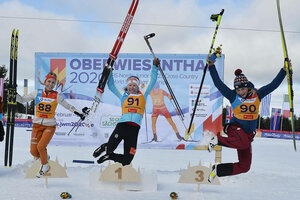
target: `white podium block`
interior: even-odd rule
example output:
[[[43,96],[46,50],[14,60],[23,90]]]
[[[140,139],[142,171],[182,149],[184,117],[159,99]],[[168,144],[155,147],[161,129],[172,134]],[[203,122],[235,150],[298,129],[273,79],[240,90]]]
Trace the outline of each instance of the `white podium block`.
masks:
[[[211,163],[209,168],[201,165],[201,161],[200,160],[199,165],[195,166],[190,166],[190,162],[188,165],[187,169],[183,171],[181,169],[180,172],[180,177],[178,183],[182,183],[197,184],[198,186],[198,192],[200,192],[200,184],[207,184],[216,185],[220,185],[220,182],[217,176],[212,183],[208,182],[208,178],[211,171]]]
[[[111,165],[110,162],[108,166],[103,172],[101,166],[100,173],[101,174],[99,180],[99,181],[108,182],[140,182],[140,169],[137,171],[133,168],[131,164],[126,166],[122,166],[122,164],[118,163]]]
[[[47,189],[48,187],[48,178],[66,178],[68,177],[66,171],[67,167],[65,162],[64,166],[60,165],[58,161],[58,159],[56,156],[56,161],[49,160],[49,162],[50,170],[41,177],[45,179],[45,185]],[[41,166],[41,164],[40,162],[35,160],[31,166],[26,166],[26,174],[25,178],[30,179],[37,178],[36,175],[38,172]]]
[[[112,164],[109,162],[108,166],[104,170],[101,166],[100,173],[97,171],[92,172],[90,176],[90,185],[93,187],[106,190],[114,190],[137,191],[157,191],[157,176],[154,172],[152,173],[147,173],[143,171],[143,173],[140,172],[140,169],[137,170],[133,168],[131,164],[123,167],[120,163]]]

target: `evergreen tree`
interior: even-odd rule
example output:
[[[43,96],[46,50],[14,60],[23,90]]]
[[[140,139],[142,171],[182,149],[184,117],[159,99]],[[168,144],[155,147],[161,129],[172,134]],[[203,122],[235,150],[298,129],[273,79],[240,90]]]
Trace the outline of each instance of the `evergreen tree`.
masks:
[[[27,113],[31,115],[34,115],[34,111],[35,103],[36,102],[32,101],[28,104],[27,111]]]
[[[0,65],[0,78],[5,78],[7,74],[7,70],[8,71],[6,67],[4,66],[6,65],[2,65],[1,67]]]
[[[3,78],[4,79],[3,88],[3,99],[2,97],[3,103],[3,113],[6,113],[7,109],[7,105],[6,101],[7,97],[8,79],[6,78],[8,70],[5,66],[6,65],[2,65],[1,67],[0,65],[0,78]]]

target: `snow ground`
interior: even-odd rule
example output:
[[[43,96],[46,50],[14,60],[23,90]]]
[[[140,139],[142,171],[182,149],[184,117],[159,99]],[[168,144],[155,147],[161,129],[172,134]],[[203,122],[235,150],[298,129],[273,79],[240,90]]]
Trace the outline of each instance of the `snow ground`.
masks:
[[[179,178],[179,169],[186,169],[189,162],[192,166],[197,165],[200,160],[203,164],[208,166],[210,162],[214,162],[214,153],[210,154],[206,151],[167,150],[149,149],[138,149],[133,164],[133,168],[140,168],[148,172],[154,171],[157,175],[157,192],[144,191],[134,192],[130,191],[106,190],[102,188],[95,188],[90,185],[90,176],[92,172],[99,169],[98,165],[77,164],[72,162],[73,159],[93,160],[91,155],[95,147],[61,146],[48,145],[48,152],[51,156],[52,161],[57,155],[59,162],[63,165],[66,161],[68,178],[48,179],[48,188],[45,188],[45,179],[25,179],[25,165],[32,163],[32,157],[29,152],[30,136],[30,132],[23,128],[16,128],[13,165],[12,168],[3,168],[3,159],[0,160],[0,200],[33,200],[37,199],[42,200],[54,200],[58,199],[61,192],[66,191],[72,194],[74,200],[77,199],[83,200],[87,199],[91,200],[95,199],[100,200],[120,199],[125,200],[136,200],[170,199],[169,194],[174,191],[178,193],[180,200],[215,200],[226,199],[234,200],[261,199],[284,200],[299,199],[300,193],[300,153],[293,150],[293,145],[291,140],[287,140],[264,138],[255,138],[253,145],[253,153],[252,168],[248,173],[235,176],[220,178],[221,185],[201,185],[199,193],[197,190],[197,185],[177,183]],[[223,148],[222,157],[222,162],[235,162],[237,159],[236,151],[231,149]],[[4,155],[4,141],[0,145],[0,155]],[[298,147],[300,150],[300,142],[298,141]]]

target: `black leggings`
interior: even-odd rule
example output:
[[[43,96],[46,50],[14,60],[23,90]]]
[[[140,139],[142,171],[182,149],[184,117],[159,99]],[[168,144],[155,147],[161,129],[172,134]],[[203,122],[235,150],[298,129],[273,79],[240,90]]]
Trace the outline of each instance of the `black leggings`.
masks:
[[[107,144],[107,153],[111,155],[111,159],[122,164],[123,166],[128,165],[130,164],[134,157],[136,149],[137,144],[138,134],[140,127],[131,125],[125,122],[123,123],[118,123],[116,127],[111,135]],[[113,152],[117,147],[122,140],[124,140],[124,153],[122,154],[116,154]]]

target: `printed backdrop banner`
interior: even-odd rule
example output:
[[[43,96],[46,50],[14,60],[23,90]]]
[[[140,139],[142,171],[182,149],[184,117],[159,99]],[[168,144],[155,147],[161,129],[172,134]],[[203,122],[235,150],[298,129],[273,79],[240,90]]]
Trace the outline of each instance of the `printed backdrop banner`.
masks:
[[[215,132],[221,131],[222,111],[223,98],[213,84],[209,72],[206,75],[197,108],[194,120],[194,128],[188,142],[178,141],[175,132],[178,132],[183,138],[190,121],[191,114],[193,110],[200,83],[203,75],[207,54],[157,54],[161,61],[161,66],[183,112],[185,117],[183,122],[177,115],[173,100],[168,96],[169,92],[159,72],[157,83],[151,93],[148,97],[144,117],[139,134],[138,144],[139,148],[171,148],[194,149],[200,144],[204,132],[208,131]],[[35,89],[45,88],[42,84],[46,75],[50,71],[55,72],[58,76],[58,81],[55,89],[71,104],[80,110],[86,106],[90,107],[92,103],[101,74],[103,70],[103,66],[109,56],[108,54],[72,53],[35,53],[36,76],[35,83]],[[79,126],[76,132],[74,129],[68,136],[68,134],[72,127],[77,124],[79,118],[75,115],[59,105],[56,110],[57,128],[51,144],[60,145],[99,145],[107,141],[118,121],[121,115],[120,100],[106,87],[92,126],[88,127],[83,121]],[[116,85],[120,88],[125,88],[127,77],[131,75],[137,75],[140,79],[143,86],[149,80],[153,59],[152,54],[119,54],[118,58],[115,62],[113,74]],[[160,114],[157,118],[156,123],[153,123],[153,106],[159,106],[164,107],[164,115]],[[217,59],[216,66],[221,79],[223,79],[224,56]],[[151,142],[155,128],[159,142]],[[154,116],[158,114],[155,111]]]

